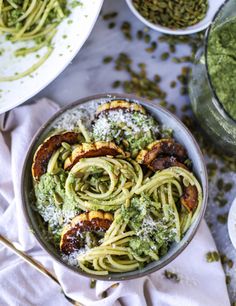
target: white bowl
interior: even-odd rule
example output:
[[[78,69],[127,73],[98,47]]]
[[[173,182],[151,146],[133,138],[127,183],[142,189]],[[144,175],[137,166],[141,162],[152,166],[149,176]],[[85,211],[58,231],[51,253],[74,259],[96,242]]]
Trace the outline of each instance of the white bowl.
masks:
[[[235,198],[232,204],[231,208],[229,212],[228,219],[228,228],[229,236],[233,245],[235,248],[236,250],[236,198]]]
[[[207,28],[210,24],[215,14],[218,10],[221,5],[226,1],[224,0],[208,0],[209,7],[206,15],[205,18],[196,24],[192,26],[182,29],[180,29],[176,30],[161,26],[150,22],[141,15],[136,9],[133,4],[133,0],[126,0],[127,4],[128,5],[130,9],[137,18],[147,26],[155,30],[166,34],[177,35],[184,35],[191,34],[202,31],[203,30]]]
[[[44,88],[60,74],[72,60],[82,47],[89,35],[96,21],[101,9],[104,0],[82,0],[79,2],[83,5],[75,7],[71,10],[71,14],[60,23],[57,28],[57,33],[53,39],[54,49],[50,56],[36,71],[29,75],[18,80],[5,82],[0,82],[0,114],[5,112],[21,104],[36,94]],[[0,34],[0,48],[6,50],[0,57],[0,75],[3,76],[14,75],[15,72],[21,72],[31,67],[37,60],[34,52],[25,57],[20,57],[12,56],[15,50],[22,47],[31,47],[31,41],[12,43],[6,40],[4,36]],[[41,55],[45,54],[45,48],[43,48],[36,53]],[[70,4],[74,1],[70,0]]]

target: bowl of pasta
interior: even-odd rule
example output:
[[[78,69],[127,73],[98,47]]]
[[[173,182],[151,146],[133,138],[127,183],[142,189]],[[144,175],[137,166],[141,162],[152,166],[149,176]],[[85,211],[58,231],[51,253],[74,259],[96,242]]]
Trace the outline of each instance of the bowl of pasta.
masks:
[[[194,138],[181,121],[168,111],[150,102],[129,95],[111,94],[103,94],[82,99],[61,110],[50,119],[39,131],[32,142],[26,156],[22,174],[21,196],[29,226],[44,249],[55,259],[67,267],[85,276],[103,280],[119,280],[137,278],[153,272],[165,266],[180,254],[195,235],[206,208],[208,191],[207,174],[202,154]]]

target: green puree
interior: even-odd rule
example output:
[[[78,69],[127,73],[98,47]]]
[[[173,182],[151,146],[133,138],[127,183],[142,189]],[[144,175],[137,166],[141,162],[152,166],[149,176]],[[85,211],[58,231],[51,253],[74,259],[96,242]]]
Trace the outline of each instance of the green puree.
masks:
[[[128,227],[135,232],[136,236],[132,238],[129,243],[132,253],[141,256],[148,256],[155,260],[160,257],[165,255],[167,252],[171,242],[175,241],[176,231],[176,227],[175,222],[174,213],[170,207],[169,210],[169,216],[168,221],[164,216],[161,208],[161,204],[158,204],[154,209],[153,203],[149,196],[143,193],[140,197],[136,196],[132,198],[129,207],[123,206],[121,208],[121,222],[128,222]],[[155,214],[153,213],[155,210]]]
[[[40,178],[39,182],[35,184],[34,189],[35,187],[36,203],[37,209],[41,216],[43,217],[44,221],[48,223],[50,229],[53,234],[57,234],[68,221],[68,220],[76,215],[78,211],[77,203],[67,197],[65,191],[65,182],[67,178],[67,173],[61,169],[57,175],[53,175],[48,173],[43,174]]]
[[[219,99],[225,110],[232,118],[236,120],[236,18],[232,18],[227,22],[217,27],[210,32],[209,37],[208,52],[207,54],[208,66],[212,84]]]

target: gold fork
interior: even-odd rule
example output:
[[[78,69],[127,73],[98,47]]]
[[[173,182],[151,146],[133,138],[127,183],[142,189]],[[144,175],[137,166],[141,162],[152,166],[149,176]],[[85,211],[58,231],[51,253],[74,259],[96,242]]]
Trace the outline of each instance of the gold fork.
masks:
[[[74,300],[67,296],[63,290],[58,280],[55,275],[46,269],[45,267],[35,260],[30,256],[16,248],[10,241],[1,235],[0,236],[0,241],[2,244],[3,245],[14,252],[17,256],[21,258],[37,270],[41,273],[45,275],[51,279],[55,282],[60,286],[65,297],[70,303],[76,306],[82,306],[84,305],[79,302]]]

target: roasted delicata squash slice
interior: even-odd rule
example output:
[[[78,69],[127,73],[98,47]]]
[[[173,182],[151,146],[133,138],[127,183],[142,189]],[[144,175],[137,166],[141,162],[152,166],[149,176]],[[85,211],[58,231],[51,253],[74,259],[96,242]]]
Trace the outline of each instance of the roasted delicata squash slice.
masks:
[[[106,111],[122,109],[128,111],[132,112],[136,111],[141,113],[146,114],[146,111],[141,105],[122,100],[115,100],[110,102],[102,104],[97,108],[96,115],[98,115],[102,112],[106,112]]]
[[[190,212],[194,210],[197,207],[198,203],[198,192],[196,186],[192,186],[190,185],[184,189],[184,192],[180,199],[180,203]]]
[[[154,159],[149,165],[150,169],[151,169],[154,171],[162,170],[167,168],[174,167],[180,167],[185,169],[188,170],[188,169],[184,164],[179,162],[174,156],[166,156],[164,157],[159,157]]]
[[[77,146],[72,152],[71,156],[66,159],[64,165],[64,169],[66,170],[70,170],[81,158],[85,158],[103,156],[108,156],[106,155],[113,156],[121,155],[125,156],[125,152],[118,146],[115,143],[111,142],[97,141],[99,142],[91,143],[83,143]]]
[[[174,166],[182,167],[186,169],[186,166],[182,163],[188,158],[187,153],[185,149],[181,144],[177,143],[172,139],[162,139],[154,142],[148,145],[148,146],[145,150],[141,150],[138,155],[136,159],[137,163],[143,164],[147,166],[154,171],[160,170]]]
[[[80,133],[72,132],[67,132],[65,133],[59,134],[48,137],[38,148],[34,155],[32,167],[32,175],[35,181],[39,180],[42,175],[47,172],[47,166],[50,159],[53,153],[60,147],[63,142],[65,142],[71,145],[78,143],[79,143],[79,138],[81,138],[81,134]]]
[[[66,254],[69,254],[83,247],[87,236],[82,234],[88,232],[91,234],[93,232],[105,232],[110,226],[113,221],[113,216],[111,213],[107,213],[102,211],[91,211],[80,214],[72,219],[72,221],[67,225],[64,228],[61,235],[60,246],[61,251]]]

